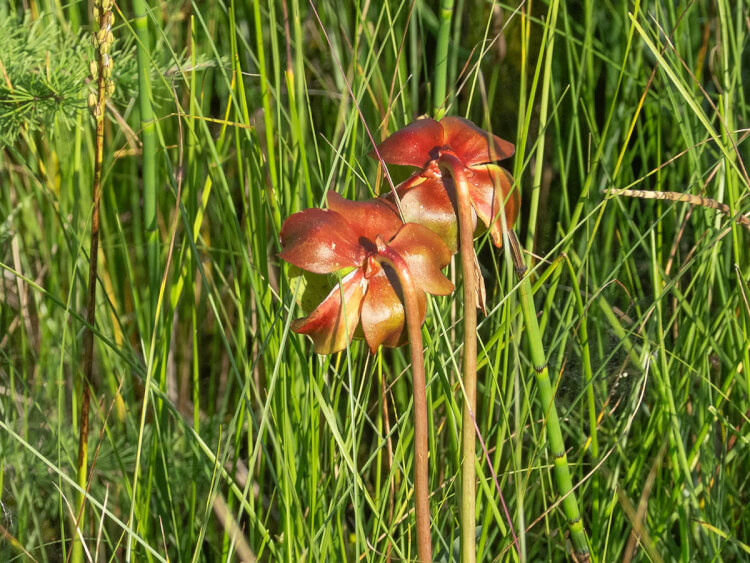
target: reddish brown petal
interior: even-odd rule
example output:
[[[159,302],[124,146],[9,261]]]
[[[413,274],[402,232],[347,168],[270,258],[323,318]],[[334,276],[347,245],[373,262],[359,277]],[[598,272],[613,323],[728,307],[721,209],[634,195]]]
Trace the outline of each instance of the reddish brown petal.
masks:
[[[287,218],[282,227],[280,235],[282,251],[279,255],[282,259],[303,269],[320,274],[335,272],[343,268],[360,265],[364,257],[364,249],[357,243],[357,236],[343,216],[334,211],[312,208],[294,214]]]
[[[451,180],[446,180],[450,185],[450,193],[444,183],[442,178],[423,178],[422,183],[413,183],[405,189],[399,188],[397,192],[400,198],[400,204],[405,221],[421,224],[438,235],[454,254],[457,250],[457,221],[454,201],[455,195]]]
[[[362,329],[366,340],[373,355],[382,344],[391,347],[399,346],[405,339],[401,337],[404,331],[404,309],[400,298],[394,289],[394,284],[400,288],[393,272],[389,270],[390,280],[384,269],[380,268],[379,272],[372,276],[369,280],[369,286],[362,305],[361,315]]]
[[[340,351],[350,342],[359,321],[360,311],[363,297],[368,287],[368,282],[364,277],[363,269],[358,268],[346,276],[341,283],[341,287],[337,284],[325,299],[308,317],[292,321],[291,326],[292,330],[298,333],[309,335],[313,339],[315,352],[321,354],[328,354]],[[344,307],[342,307],[341,294],[342,290],[344,297]]]
[[[450,176],[426,177],[422,176],[421,172],[404,181],[397,190],[399,195],[401,208],[406,222],[411,222],[423,225],[439,236],[448,247],[452,254],[456,253],[458,246],[458,233],[454,183]],[[472,209],[473,230],[476,230],[477,222],[476,214]]]
[[[403,128],[395,132],[378,146],[378,151],[385,162],[389,164],[408,165],[422,168],[431,160],[437,158],[439,149],[443,144],[443,129],[438,122],[430,118],[416,120]],[[377,155],[374,151],[369,154],[375,158]]]
[[[472,167],[466,176],[470,186],[470,194],[475,211],[479,217],[489,229],[494,243],[498,247],[502,246],[502,219],[499,215],[502,202],[505,201],[505,212],[507,228],[511,228],[515,222],[520,208],[520,194],[517,186],[513,186],[513,179],[507,171],[499,166],[490,164]]]
[[[513,144],[479,128],[470,121],[463,118],[450,116],[443,118],[440,122],[444,130],[444,137],[446,148],[451,149],[466,166],[488,163],[509,158],[515,152]]]
[[[360,201],[349,201],[333,191],[328,191],[328,208],[344,217],[354,235],[354,240],[369,250],[374,250],[374,238],[379,234],[387,240],[395,234],[403,223],[394,204],[384,199],[372,199]]]
[[[434,295],[449,295],[455,287],[440,271],[450,262],[451,254],[449,249],[437,235],[425,227],[414,223],[406,223],[388,244],[388,246],[402,257],[408,265],[411,274],[417,287]]]

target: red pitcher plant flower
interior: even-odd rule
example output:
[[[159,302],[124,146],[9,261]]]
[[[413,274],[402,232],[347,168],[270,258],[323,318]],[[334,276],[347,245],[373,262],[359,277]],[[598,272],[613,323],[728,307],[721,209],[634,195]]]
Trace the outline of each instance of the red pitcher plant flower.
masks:
[[[363,335],[373,353],[381,346],[399,346],[408,338],[411,354],[414,408],[414,443],[415,453],[414,476],[418,559],[425,563],[432,561],[429,512],[428,467],[428,419],[421,326],[425,316],[426,292],[436,295],[448,295],[455,288],[440,270],[450,262],[451,252],[438,236],[425,227],[414,223],[403,223],[395,206],[383,198],[353,203],[332,192],[328,192],[328,209],[307,209],[290,216],[284,223],[280,232],[282,249],[280,257],[301,269],[320,274],[351,270],[308,317],[293,322],[292,330],[311,336],[317,353],[332,353],[346,348],[360,322]]]
[[[464,400],[462,418],[461,537],[461,560],[471,562],[475,557],[475,443],[474,420],[476,409],[476,345],[477,308],[484,310],[484,285],[472,241],[478,218],[487,226],[495,246],[502,246],[503,218],[506,228],[510,229],[517,218],[520,205],[520,195],[507,171],[493,163],[513,155],[514,145],[480,129],[468,120],[457,117],[446,117],[439,121],[430,118],[420,119],[395,132],[377,147],[377,153],[385,163],[418,167],[418,171],[395,189],[405,220],[421,223],[440,235],[453,252],[460,250],[464,290],[464,343],[462,367]]]
[[[361,331],[373,354],[381,345],[395,347],[406,342],[404,310],[401,284],[393,267],[383,260],[383,251],[378,248],[378,240],[405,262],[415,283],[420,317],[423,322],[425,311],[425,291],[434,295],[447,295],[453,291],[453,285],[440,271],[450,262],[450,252],[441,239],[425,227],[412,223],[403,223],[394,205],[382,199],[355,202],[347,200],[334,192],[328,192],[328,209],[311,208],[291,215],[284,223],[281,230],[282,259],[304,270],[320,274],[325,274],[349,270],[317,308],[308,317],[293,321],[291,327],[295,332],[310,335],[317,353],[328,354],[344,349],[361,323]]]
[[[508,158],[514,154],[514,145],[481,129],[468,120],[450,116],[438,121],[428,118],[419,119],[394,133],[378,146],[378,152],[385,163],[418,167],[418,171],[397,187],[401,210],[405,220],[423,224],[440,235],[453,252],[457,251],[456,192],[454,180],[442,167],[460,167],[467,181],[472,210],[472,226],[476,229],[477,215],[488,229],[494,243],[499,248],[502,244],[502,223],[499,217],[503,203],[507,227],[512,227],[518,215],[520,204],[520,192],[514,188],[511,174],[493,162]]]

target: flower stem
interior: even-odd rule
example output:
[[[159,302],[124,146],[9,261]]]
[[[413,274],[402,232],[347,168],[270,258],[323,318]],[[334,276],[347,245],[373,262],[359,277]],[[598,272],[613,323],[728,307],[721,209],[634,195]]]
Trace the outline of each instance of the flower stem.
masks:
[[[549,377],[547,364],[535,308],[529,276],[525,275],[526,267],[521,256],[519,243],[513,232],[509,231],[510,248],[516,273],[520,281],[519,296],[526,331],[530,345],[530,352],[541,402],[544,410],[543,415],[546,422],[549,445],[554,461],[554,470],[563,509],[567,519],[573,544],[577,552],[579,561],[588,561],[590,557],[586,534],[573,487],[564,444],[554,399],[554,392]]]
[[[464,166],[458,158],[451,154],[441,154],[440,165],[449,171],[454,181],[457,198],[459,233],[459,248],[461,256],[464,290],[464,330],[463,385],[465,393],[462,416],[461,516],[461,563],[474,563],[476,559],[475,485],[476,473],[475,468],[476,446],[474,424],[476,408],[476,363],[477,345],[476,338],[477,316],[477,280],[474,259],[472,210],[468,184],[464,174]]]
[[[414,409],[414,436],[415,458],[414,473],[418,560],[423,563],[432,562],[432,553],[430,533],[429,493],[428,470],[428,416],[426,396],[426,381],[424,369],[423,346],[421,327],[421,320],[416,289],[411,273],[405,261],[378,237],[376,241],[378,246],[378,260],[390,265],[398,276],[403,296],[412,366]]]

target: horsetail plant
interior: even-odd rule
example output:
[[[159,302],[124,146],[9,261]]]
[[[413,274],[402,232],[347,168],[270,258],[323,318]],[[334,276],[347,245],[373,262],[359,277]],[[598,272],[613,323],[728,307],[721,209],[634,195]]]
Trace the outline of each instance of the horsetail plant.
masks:
[[[94,156],[93,196],[91,222],[91,235],[89,255],[89,271],[86,325],[83,336],[83,378],[81,382],[79,444],[77,466],[77,482],[81,489],[77,499],[77,510],[73,533],[73,547],[70,560],[74,563],[82,562],[83,554],[83,546],[80,531],[83,527],[85,519],[85,493],[87,489],[88,467],[88,445],[90,394],[93,366],[93,346],[96,305],[96,290],[100,219],[100,204],[102,188],[102,172],[104,141],[104,114],[106,101],[114,92],[114,84],[111,78],[113,65],[110,53],[114,40],[112,29],[114,21],[113,0],[95,0],[91,17],[98,28],[92,34],[92,42],[95,48],[95,58],[90,64],[90,71],[96,91],[88,95],[88,106],[96,124]]]
[[[151,99],[151,84],[149,70],[149,39],[148,20],[146,10],[146,4],[144,0],[134,0],[133,5],[135,19],[134,26],[137,39],[138,83],[139,93],[138,97],[141,126],[142,148],[142,171],[144,202],[144,227],[147,234],[148,248],[147,252],[150,288],[149,295],[151,317],[155,313],[159,282],[159,245],[156,220],[156,136]]]
[[[337,285],[308,317],[293,321],[291,330],[311,336],[316,353],[329,354],[345,350],[361,324],[361,333],[373,354],[382,345],[394,347],[409,341],[413,382],[415,459],[414,472],[418,558],[422,562],[432,562],[428,480],[428,419],[421,326],[426,312],[426,292],[435,295],[449,295],[455,287],[440,271],[450,262],[450,251],[440,238],[428,229],[415,223],[403,223],[395,206],[384,199],[355,202],[344,199],[334,192],[328,192],[328,209],[307,209],[291,215],[283,224],[280,235],[282,250],[280,257],[296,267],[318,274],[345,272]]]
[[[578,561],[590,561],[589,548],[585,529],[574,491],[565,447],[555,403],[555,395],[549,376],[549,371],[534,303],[532,288],[527,269],[522,257],[519,243],[514,232],[509,231],[509,249],[516,274],[519,280],[519,298],[526,332],[529,342],[532,363],[543,409],[543,419],[546,423],[549,446],[553,457],[554,471],[564,512],[567,519],[573,545],[576,550]]]
[[[436,60],[435,65],[435,73],[433,85],[433,107],[435,117],[439,119],[446,113],[449,100],[446,94],[446,89],[448,68],[450,35],[454,5],[454,0],[441,0],[440,4],[439,23],[435,53]]]

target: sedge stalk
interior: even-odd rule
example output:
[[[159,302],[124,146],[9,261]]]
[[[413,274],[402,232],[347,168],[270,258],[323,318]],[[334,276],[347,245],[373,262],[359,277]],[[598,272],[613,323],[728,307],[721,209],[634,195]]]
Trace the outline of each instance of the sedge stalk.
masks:
[[[94,155],[94,170],[90,244],[89,253],[89,269],[86,323],[83,336],[83,377],[81,383],[79,441],[77,464],[77,482],[81,490],[77,497],[76,521],[74,524],[71,562],[78,563],[83,560],[83,546],[80,533],[84,526],[85,516],[85,493],[88,489],[88,450],[90,393],[93,369],[94,328],[96,319],[96,291],[99,245],[100,215],[104,141],[104,112],[107,98],[111,95],[113,87],[111,79],[112,61],[109,53],[113,40],[111,29],[113,21],[112,0],[100,0],[95,3],[93,16],[98,28],[94,35],[94,43],[97,48],[95,58],[91,65],[92,76],[96,85],[96,92],[89,95],[88,105],[96,124]]]

